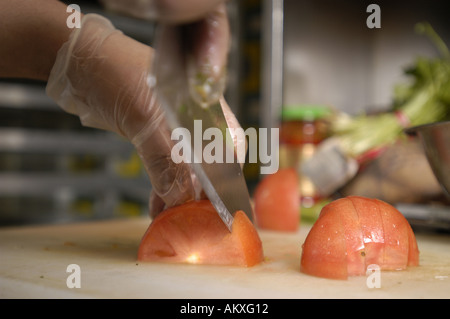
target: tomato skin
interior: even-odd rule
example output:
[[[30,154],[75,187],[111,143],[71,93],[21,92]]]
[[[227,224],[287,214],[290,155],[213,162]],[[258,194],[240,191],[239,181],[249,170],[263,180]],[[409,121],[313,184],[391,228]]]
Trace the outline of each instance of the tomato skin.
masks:
[[[227,265],[251,267],[263,261],[263,254],[262,243],[256,230],[244,212],[240,211],[235,213],[231,233],[222,221],[209,200],[201,200],[186,203],[182,205],[170,208],[162,212],[153,220],[141,241],[138,252],[138,260],[173,263],[189,263],[215,265]]]
[[[383,263],[381,268],[388,270],[398,270],[406,268],[408,261],[409,247],[408,228],[404,218],[399,211],[392,208],[392,206],[379,200],[374,201],[379,205],[383,223],[384,237],[384,256]]]
[[[332,214],[325,214],[320,219],[321,223],[311,229],[302,247],[302,253],[301,257],[300,270],[305,273],[320,277],[335,279],[347,279],[348,273],[346,259],[346,247],[344,229],[341,220]],[[325,233],[324,229],[328,230]]]
[[[247,216],[243,211],[237,211],[234,217],[234,221],[232,227],[232,233],[227,235],[232,237],[237,246],[241,247],[244,254],[245,261],[244,265],[250,267],[255,265],[263,261],[264,257],[262,243],[260,239],[256,229],[250,221]]]
[[[324,212],[330,211],[331,215],[335,210],[340,211],[339,218],[342,224],[346,248],[348,274],[362,275],[366,272],[364,256],[365,254],[364,250],[365,248],[364,241],[358,215],[352,202],[348,200],[337,200],[327,205]]]
[[[389,204],[377,199],[371,199],[359,196],[350,196],[333,201],[324,207],[307,237],[303,246],[300,270],[305,273],[316,276],[334,279],[346,279],[350,276],[364,275],[368,266],[375,263],[383,270],[399,270],[404,269],[408,266],[417,266],[419,262],[419,252],[414,234],[408,222],[400,212]],[[334,262],[336,269],[330,267]],[[342,269],[346,268],[346,274]],[[335,255],[340,253],[340,257]]]
[[[277,171],[276,173],[266,176],[257,186],[254,193],[254,208],[256,224],[259,228],[269,230],[288,232],[294,232],[298,230],[300,226],[300,204],[299,181],[297,173],[293,168],[285,168]]]
[[[355,196],[347,197],[352,203],[357,213],[364,241],[364,248],[365,268],[371,264],[375,264],[379,265],[383,264],[384,254],[384,236],[383,223],[379,207],[375,201],[366,198]]]
[[[419,266],[419,259],[420,253],[414,233],[410,225],[408,223],[408,239],[409,243],[408,258],[408,262],[407,266]]]

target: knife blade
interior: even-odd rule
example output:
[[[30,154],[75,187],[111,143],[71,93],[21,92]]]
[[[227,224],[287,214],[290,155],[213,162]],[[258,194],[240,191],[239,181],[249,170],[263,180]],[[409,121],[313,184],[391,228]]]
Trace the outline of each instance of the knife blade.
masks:
[[[153,71],[150,77],[151,85],[155,86],[157,96],[165,113],[166,119],[170,129],[185,128],[190,132],[190,138],[184,137],[182,141],[184,150],[192,155],[189,163],[200,182],[205,193],[215,208],[220,217],[230,231],[233,220],[233,214],[239,210],[244,211],[250,220],[253,221],[253,214],[247,185],[235,151],[234,143],[218,98],[211,99],[206,104],[199,100],[199,96],[205,97],[204,91],[195,91],[203,88],[195,88],[190,81],[187,69],[189,56],[181,29],[173,26],[164,26],[159,29],[156,40],[156,53],[154,58]],[[205,157],[205,147],[214,142],[214,150],[219,153],[214,153],[214,160]],[[217,129],[222,134],[216,134],[214,141],[203,138],[205,132],[209,129]]]

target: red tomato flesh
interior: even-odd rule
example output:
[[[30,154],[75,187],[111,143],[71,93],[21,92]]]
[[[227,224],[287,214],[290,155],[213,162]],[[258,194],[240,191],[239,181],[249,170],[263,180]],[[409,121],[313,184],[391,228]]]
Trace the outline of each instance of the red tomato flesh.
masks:
[[[300,204],[299,181],[297,173],[293,168],[279,169],[276,173],[266,176],[257,186],[254,193],[254,205],[256,225],[261,229],[290,232],[294,232],[298,230],[300,225]]]
[[[346,279],[350,276],[364,275],[368,266],[375,263],[383,270],[399,270],[404,269],[408,266],[417,266],[419,262],[419,252],[414,234],[408,222],[402,214],[391,205],[382,201],[358,196],[349,196],[334,201],[324,207],[303,244],[300,268],[302,272],[316,276],[335,279]]]
[[[153,220],[141,241],[138,253],[138,260],[174,263],[182,263],[241,266],[250,267],[262,262],[264,257],[262,243],[256,230],[251,222],[242,210],[235,213],[231,234],[208,199],[188,202],[182,205],[170,208],[162,212]]]

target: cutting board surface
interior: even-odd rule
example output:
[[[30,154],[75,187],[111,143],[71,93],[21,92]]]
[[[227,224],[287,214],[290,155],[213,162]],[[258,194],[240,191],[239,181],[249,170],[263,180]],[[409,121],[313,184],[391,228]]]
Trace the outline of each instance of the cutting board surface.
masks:
[[[416,233],[420,252],[420,266],[403,271],[380,272],[380,287],[369,288],[366,276],[352,277],[347,280],[332,280],[305,275],[299,271],[301,248],[311,225],[302,225],[300,231],[294,234],[260,231],[266,259],[261,265],[249,268],[218,266],[167,264],[137,262],[136,255],[140,240],[150,222],[148,218],[131,219],[60,225],[6,228],[0,229],[0,298],[190,298],[450,298],[450,235]],[[68,288],[67,279],[73,273],[66,270],[71,263],[80,266],[80,288]]]

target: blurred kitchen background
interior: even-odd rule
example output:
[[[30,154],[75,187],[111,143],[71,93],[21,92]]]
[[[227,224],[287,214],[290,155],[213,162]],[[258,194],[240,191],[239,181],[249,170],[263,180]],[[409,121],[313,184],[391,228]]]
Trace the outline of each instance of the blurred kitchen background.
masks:
[[[325,109],[347,113],[351,116],[366,113],[383,112],[391,107],[395,85],[407,80],[405,68],[412,65],[418,56],[434,57],[439,53],[428,38],[415,32],[415,24],[427,20],[446,43],[450,44],[449,1],[367,1],[295,0],[229,0],[228,5],[233,38],[230,51],[228,83],[226,98],[243,127],[280,127],[283,123],[283,112],[304,121],[305,117],[293,109],[313,109],[309,114],[321,115],[316,111]],[[1,79],[0,84],[0,226],[45,223],[58,223],[97,219],[124,218],[146,215],[151,186],[130,143],[111,133],[81,126],[78,118],[64,112],[45,95],[45,83],[14,79]],[[370,186],[365,194],[395,203],[427,204],[436,202],[446,206],[448,202],[430,170],[420,147],[413,143],[386,153],[371,164],[366,171],[333,196],[355,194]],[[97,1],[76,1],[83,13],[95,12],[104,15],[126,34],[146,44],[152,44],[155,24],[110,12]],[[366,24],[369,3],[377,3],[381,9],[381,28],[369,29]],[[261,178],[258,163],[245,165],[244,172],[251,192]],[[395,186],[384,182],[399,173],[399,168],[403,168],[401,177],[395,176]],[[416,169],[413,173],[404,171],[408,168]]]

